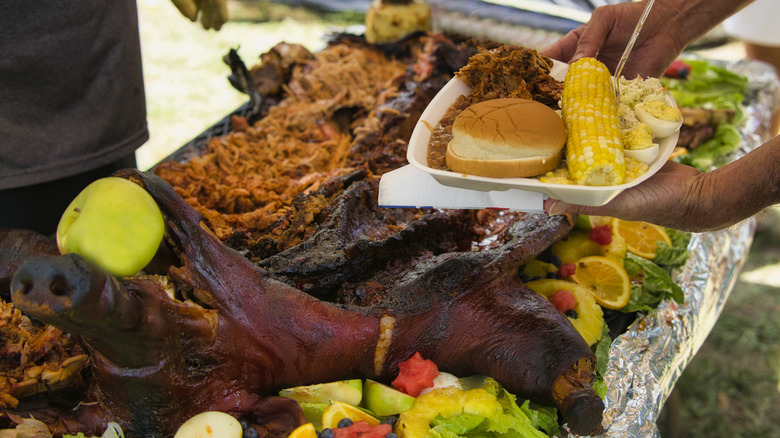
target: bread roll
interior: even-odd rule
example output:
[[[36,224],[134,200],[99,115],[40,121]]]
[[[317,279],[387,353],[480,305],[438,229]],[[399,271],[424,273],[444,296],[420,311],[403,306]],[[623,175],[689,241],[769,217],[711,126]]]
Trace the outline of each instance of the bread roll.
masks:
[[[446,157],[446,165],[453,172],[490,177],[530,177],[543,174],[558,167],[562,159],[562,153],[566,138],[565,126],[561,118],[555,111],[543,104],[528,99],[510,98],[503,98],[484,101],[470,106],[455,118],[453,126],[453,138],[447,146]]]

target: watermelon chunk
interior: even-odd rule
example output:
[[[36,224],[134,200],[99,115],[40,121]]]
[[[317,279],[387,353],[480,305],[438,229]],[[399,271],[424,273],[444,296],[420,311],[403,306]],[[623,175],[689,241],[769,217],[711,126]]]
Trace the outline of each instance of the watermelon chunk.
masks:
[[[434,386],[433,380],[440,374],[437,366],[433,361],[429,360],[423,359],[419,352],[416,352],[411,358],[399,364],[399,373],[396,379],[391,383],[394,388],[416,398],[422,390]]]

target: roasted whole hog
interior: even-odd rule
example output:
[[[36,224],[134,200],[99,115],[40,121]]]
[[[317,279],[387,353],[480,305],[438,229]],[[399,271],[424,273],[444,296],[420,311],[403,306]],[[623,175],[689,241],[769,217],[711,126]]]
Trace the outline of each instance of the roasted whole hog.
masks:
[[[570,429],[579,435],[599,432],[604,404],[591,388],[595,359],[590,349],[562,313],[521,283],[515,270],[568,232],[572,225],[564,218],[519,214],[510,215],[500,236],[482,250],[395,252],[392,241],[414,238],[415,228],[435,234],[442,223],[459,224],[470,220],[464,212],[415,213],[406,227],[346,226],[340,207],[362,199],[370,211],[372,196],[361,198],[358,193],[376,191],[376,181],[369,177],[340,180],[344,187],[337,196],[319,244],[315,238],[302,243],[309,251],[323,250],[339,234],[350,251],[333,255],[318,266],[354,266],[356,275],[336,281],[335,276],[309,269],[301,248],[291,247],[285,268],[281,252],[262,267],[216,238],[205,226],[200,215],[163,180],[153,174],[127,170],[120,174],[147,189],[163,211],[167,229],[165,246],[171,254],[156,262],[158,275],[111,278],[76,255],[57,255],[27,232],[0,230],[0,257],[21,265],[10,282],[14,306],[38,320],[58,327],[84,342],[91,359],[89,384],[79,405],[58,411],[26,411],[49,424],[55,432],[101,433],[108,421],[118,422],[130,437],[171,437],[181,423],[196,413],[207,410],[222,410],[250,422],[264,436],[284,436],[304,420],[298,405],[290,400],[272,396],[284,387],[360,377],[388,381],[397,373],[397,365],[417,351],[436,362],[440,369],[459,375],[482,374],[492,376],[519,396],[558,407]],[[321,300],[291,284],[305,282],[327,291],[330,283],[343,285],[333,302]],[[400,268],[394,270],[390,254],[396,254]],[[25,256],[24,264],[12,256],[21,250]],[[369,305],[344,304],[356,300]],[[26,413],[22,402],[17,412]]]

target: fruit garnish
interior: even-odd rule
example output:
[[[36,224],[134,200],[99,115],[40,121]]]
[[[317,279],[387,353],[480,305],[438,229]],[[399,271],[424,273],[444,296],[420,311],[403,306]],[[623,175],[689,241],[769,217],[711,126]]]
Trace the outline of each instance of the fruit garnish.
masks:
[[[415,398],[391,387],[369,379],[366,379],[363,392],[364,396],[364,406],[369,410],[381,417],[398,414],[412,407],[415,401]]]
[[[329,403],[333,401],[339,401],[353,405],[357,405],[361,402],[363,394],[363,383],[361,379],[348,380],[331,382],[283,389],[279,393],[280,396],[290,398],[301,403]]]
[[[149,193],[137,184],[123,178],[115,177],[108,177],[97,180],[90,184],[74,198],[61,217],[56,233],[58,248],[62,254],[77,253],[113,276],[127,276],[135,274],[146,266],[152,259],[158,250],[164,234],[164,221],[161,211]]]
[[[663,75],[671,78],[682,79],[686,79],[691,72],[691,68],[689,64],[682,60],[678,59],[671,63]]]
[[[575,328],[589,345],[593,345],[601,339],[604,323],[603,312],[593,296],[588,290],[578,284],[569,281],[553,279],[543,279],[527,283],[527,286],[531,289],[550,300],[558,291],[565,290],[573,294],[576,299],[576,304],[572,309],[576,315],[567,316],[569,320]]]
[[[401,413],[394,429],[399,437],[420,438],[429,436],[431,429],[430,422],[437,417],[451,418],[465,413],[481,417],[488,418],[502,412],[502,408],[496,397],[482,388],[478,388],[466,391],[455,388],[441,388],[419,396],[413,407],[405,412]]]
[[[591,255],[600,255],[601,246],[589,238],[589,231],[574,229],[564,238],[554,243],[550,249],[551,255],[558,258],[562,264],[569,263],[573,263],[583,257]]]
[[[620,309],[628,303],[631,292],[630,278],[622,265],[607,257],[601,256],[589,256],[576,261],[577,269],[570,279],[588,290],[599,304],[608,309]]]
[[[433,387],[424,389],[420,394],[422,394],[438,388],[446,388],[450,387],[461,388],[460,379],[454,375],[450,373],[444,372],[439,372],[438,376],[433,380]]]
[[[634,254],[651,260],[655,258],[657,253],[658,242],[664,242],[671,247],[672,243],[671,240],[663,227],[640,221],[627,221],[615,218],[611,223],[615,234],[623,238],[626,244],[627,250]]]
[[[399,373],[395,380],[394,379],[391,385],[400,391],[416,398],[423,389],[433,387],[434,385],[433,380],[440,374],[437,366],[433,361],[424,359],[418,351],[412,357],[403,362],[399,363]]]
[[[576,307],[577,301],[573,293],[570,290],[562,289],[555,292],[550,300],[551,302],[560,312],[565,314]]]
[[[523,266],[520,274],[524,281],[530,281],[542,278],[548,278],[548,275],[557,273],[558,269],[554,264],[542,261],[538,259],[532,259]]]
[[[557,278],[566,278],[572,276],[576,271],[576,264],[572,263],[563,263],[558,270],[556,274]]]
[[[619,263],[622,263],[626,256],[627,250],[625,239],[621,236],[617,235],[612,227],[610,227],[611,233],[611,241],[606,245],[602,245],[600,253],[594,255],[601,255],[609,258]]]
[[[589,234],[589,238],[600,245],[609,245],[612,240],[612,230],[610,225],[597,225],[590,230]]]
[[[330,403],[316,403],[298,402],[303,412],[305,420],[313,424],[315,428],[319,430],[322,429],[322,417],[323,413],[330,405]]]
[[[322,425],[323,429],[327,428],[336,429],[340,421],[345,418],[351,419],[353,422],[364,421],[371,425],[376,425],[380,423],[379,419],[365,411],[355,406],[336,401],[326,408],[322,416]]]
[[[291,432],[288,438],[317,438],[317,431],[312,423],[306,423],[296,428],[292,433]]]
[[[243,429],[239,421],[229,414],[217,411],[207,411],[198,414],[192,417],[180,426],[173,438],[241,438],[243,435]]]
[[[333,429],[334,433],[334,438],[386,438],[387,435],[393,433],[392,426],[389,424],[381,423],[377,425],[372,425],[364,421],[358,421],[349,425]]]

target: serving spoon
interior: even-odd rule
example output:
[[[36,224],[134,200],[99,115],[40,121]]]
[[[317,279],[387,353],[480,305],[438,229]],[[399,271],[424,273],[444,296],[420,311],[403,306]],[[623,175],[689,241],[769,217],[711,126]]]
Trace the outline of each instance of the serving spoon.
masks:
[[[613,76],[613,84],[616,97],[616,102],[620,103],[620,95],[619,88],[620,78],[623,68],[641,30],[652,7],[655,0],[648,0],[629,41],[621,56]]]

